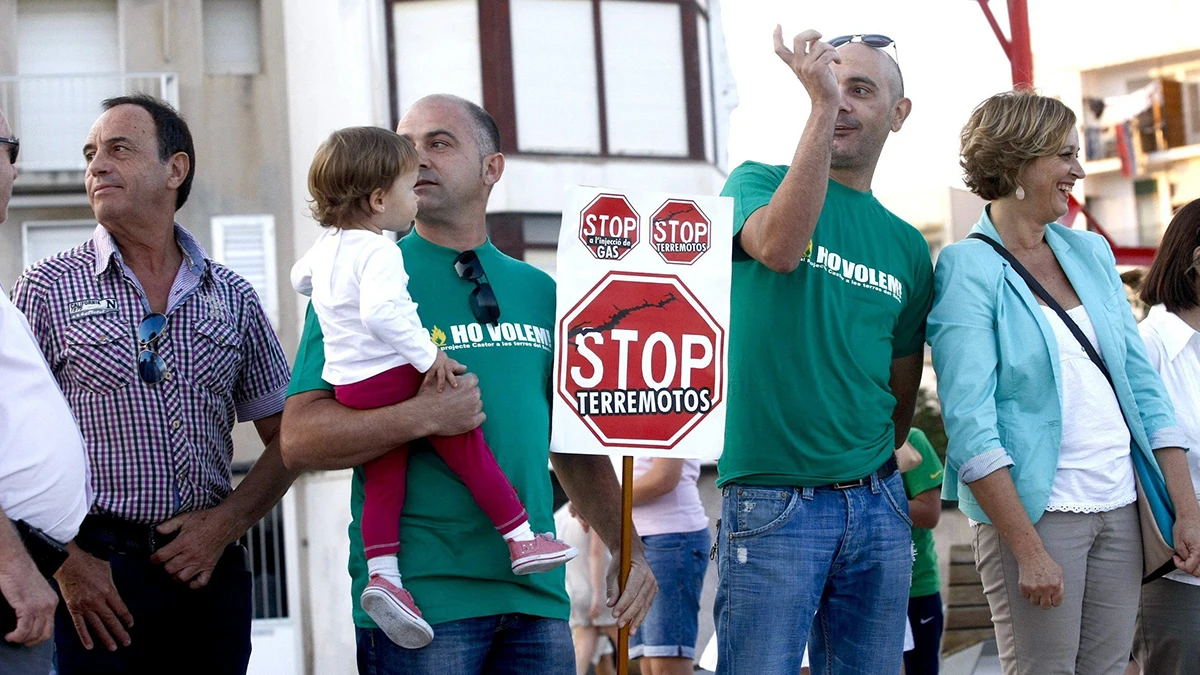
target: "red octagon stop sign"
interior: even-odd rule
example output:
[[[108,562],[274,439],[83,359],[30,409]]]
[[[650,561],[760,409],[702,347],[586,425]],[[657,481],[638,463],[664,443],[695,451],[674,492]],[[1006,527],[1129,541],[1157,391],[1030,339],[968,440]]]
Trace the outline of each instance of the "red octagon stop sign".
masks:
[[[561,346],[557,390],[604,446],[673,447],[720,402],[724,372],[723,350],[724,330],[677,276],[610,272],[565,315],[558,325],[557,338]]]
[[[580,212],[579,238],[595,258],[606,260],[620,260],[638,243],[640,218],[626,197],[618,194],[600,194]]]
[[[711,222],[695,203],[689,200],[669,200],[657,209],[651,217],[650,239],[651,245],[667,263],[689,265],[695,262],[710,248]]]

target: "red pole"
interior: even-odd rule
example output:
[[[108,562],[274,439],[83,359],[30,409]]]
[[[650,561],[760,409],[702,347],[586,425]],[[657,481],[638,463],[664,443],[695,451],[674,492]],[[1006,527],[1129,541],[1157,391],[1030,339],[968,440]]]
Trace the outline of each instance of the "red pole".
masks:
[[[1034,80],[1034,68],[1026,0],[1008,0],[1008,8],[1010,28],[1010,47],[1008,51],[1011,63],[1012,80],[1014,87],[1023,85],[1032,87]]]

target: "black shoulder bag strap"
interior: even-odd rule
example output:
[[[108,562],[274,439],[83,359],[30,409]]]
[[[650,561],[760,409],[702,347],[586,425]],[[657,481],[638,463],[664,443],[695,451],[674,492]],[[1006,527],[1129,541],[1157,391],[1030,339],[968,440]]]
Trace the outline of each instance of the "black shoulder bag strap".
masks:
[[[1052,309],[1053,309],[1080,344],[1089,357],[1106,378],[1116,395],[1116,388],[1110,373],[1098,352],[1077,324],[1053,297],[1013,255],[997,241],[981,233],[971,233],[968,237],[986,242],[1013,267],[1024,280],[1030,289]]]

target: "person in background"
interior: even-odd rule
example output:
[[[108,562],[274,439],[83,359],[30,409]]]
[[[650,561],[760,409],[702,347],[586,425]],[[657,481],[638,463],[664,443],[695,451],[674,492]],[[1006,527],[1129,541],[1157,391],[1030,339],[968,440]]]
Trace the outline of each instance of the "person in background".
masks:
[[[1175,406],[1176,421],[1186,436],[1192,489],[1200,497],[1200,200],[1195,200],[1180,209],[1167,228],[1153,263],[1141,286],[1141,299],[1152,308],[1139,327],[1151,365],[1158,371]],[[1164,577],[1142,586],[1140,612],[1134,643],[1134,655],[1147,675],[1172,675],[1194,672],[1200,662],[1200,643],[1195,629],[1200,622],[1200,579],[1176,569]]]
[[[912,542],[915,555],[909,601],[908,620],[913,636],[914,647],[904,654],[904,669],[907,675],[938,675],[940,663],[940,647],[943,628],[943,612],[937,554],[935,550],[932,530],[937,526],[941,513],[941,491],[943,466],[934,449],[923,431],[914,427],[908,434],[907,445],[919,453],[921,460],[917,466],[902,473],[912,522]]]
[[[630,659],[640,659],[641,675],[687,675],[693,671],[701,594],[712,543],[708,520],[696,485],[700,472],[700,460],[688,459],[638,457],[634,462],[633,503],[632,519],[645,547],[647,561],[659,584],[659,593],[652,604],[640,632],[630,638]]]
[[[560,539],[584,553],[566,563],[566,586],[571,605],[570,623],[576,656],[576,675],[587,675],[590,667],[595,666],[597,675],[611,675],[616,672],[613,659],[605,657],[612,651],[604,648],[608,641],[616,645],[618,634],[615,621],[605,607],[605,573],[611,561],[611,556],[600,538],[576,513],[572,504],[569,502],[555,512],[555,527]]]

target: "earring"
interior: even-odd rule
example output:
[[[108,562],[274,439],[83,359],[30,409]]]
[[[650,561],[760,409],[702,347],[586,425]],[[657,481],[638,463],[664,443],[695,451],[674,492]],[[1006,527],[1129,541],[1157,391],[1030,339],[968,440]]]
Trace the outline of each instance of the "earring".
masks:
[[[1025,198],[1026,194],[1023,186],[1018,185],[1016,189],[1015,194],[1017,200],[1022,200]]]

